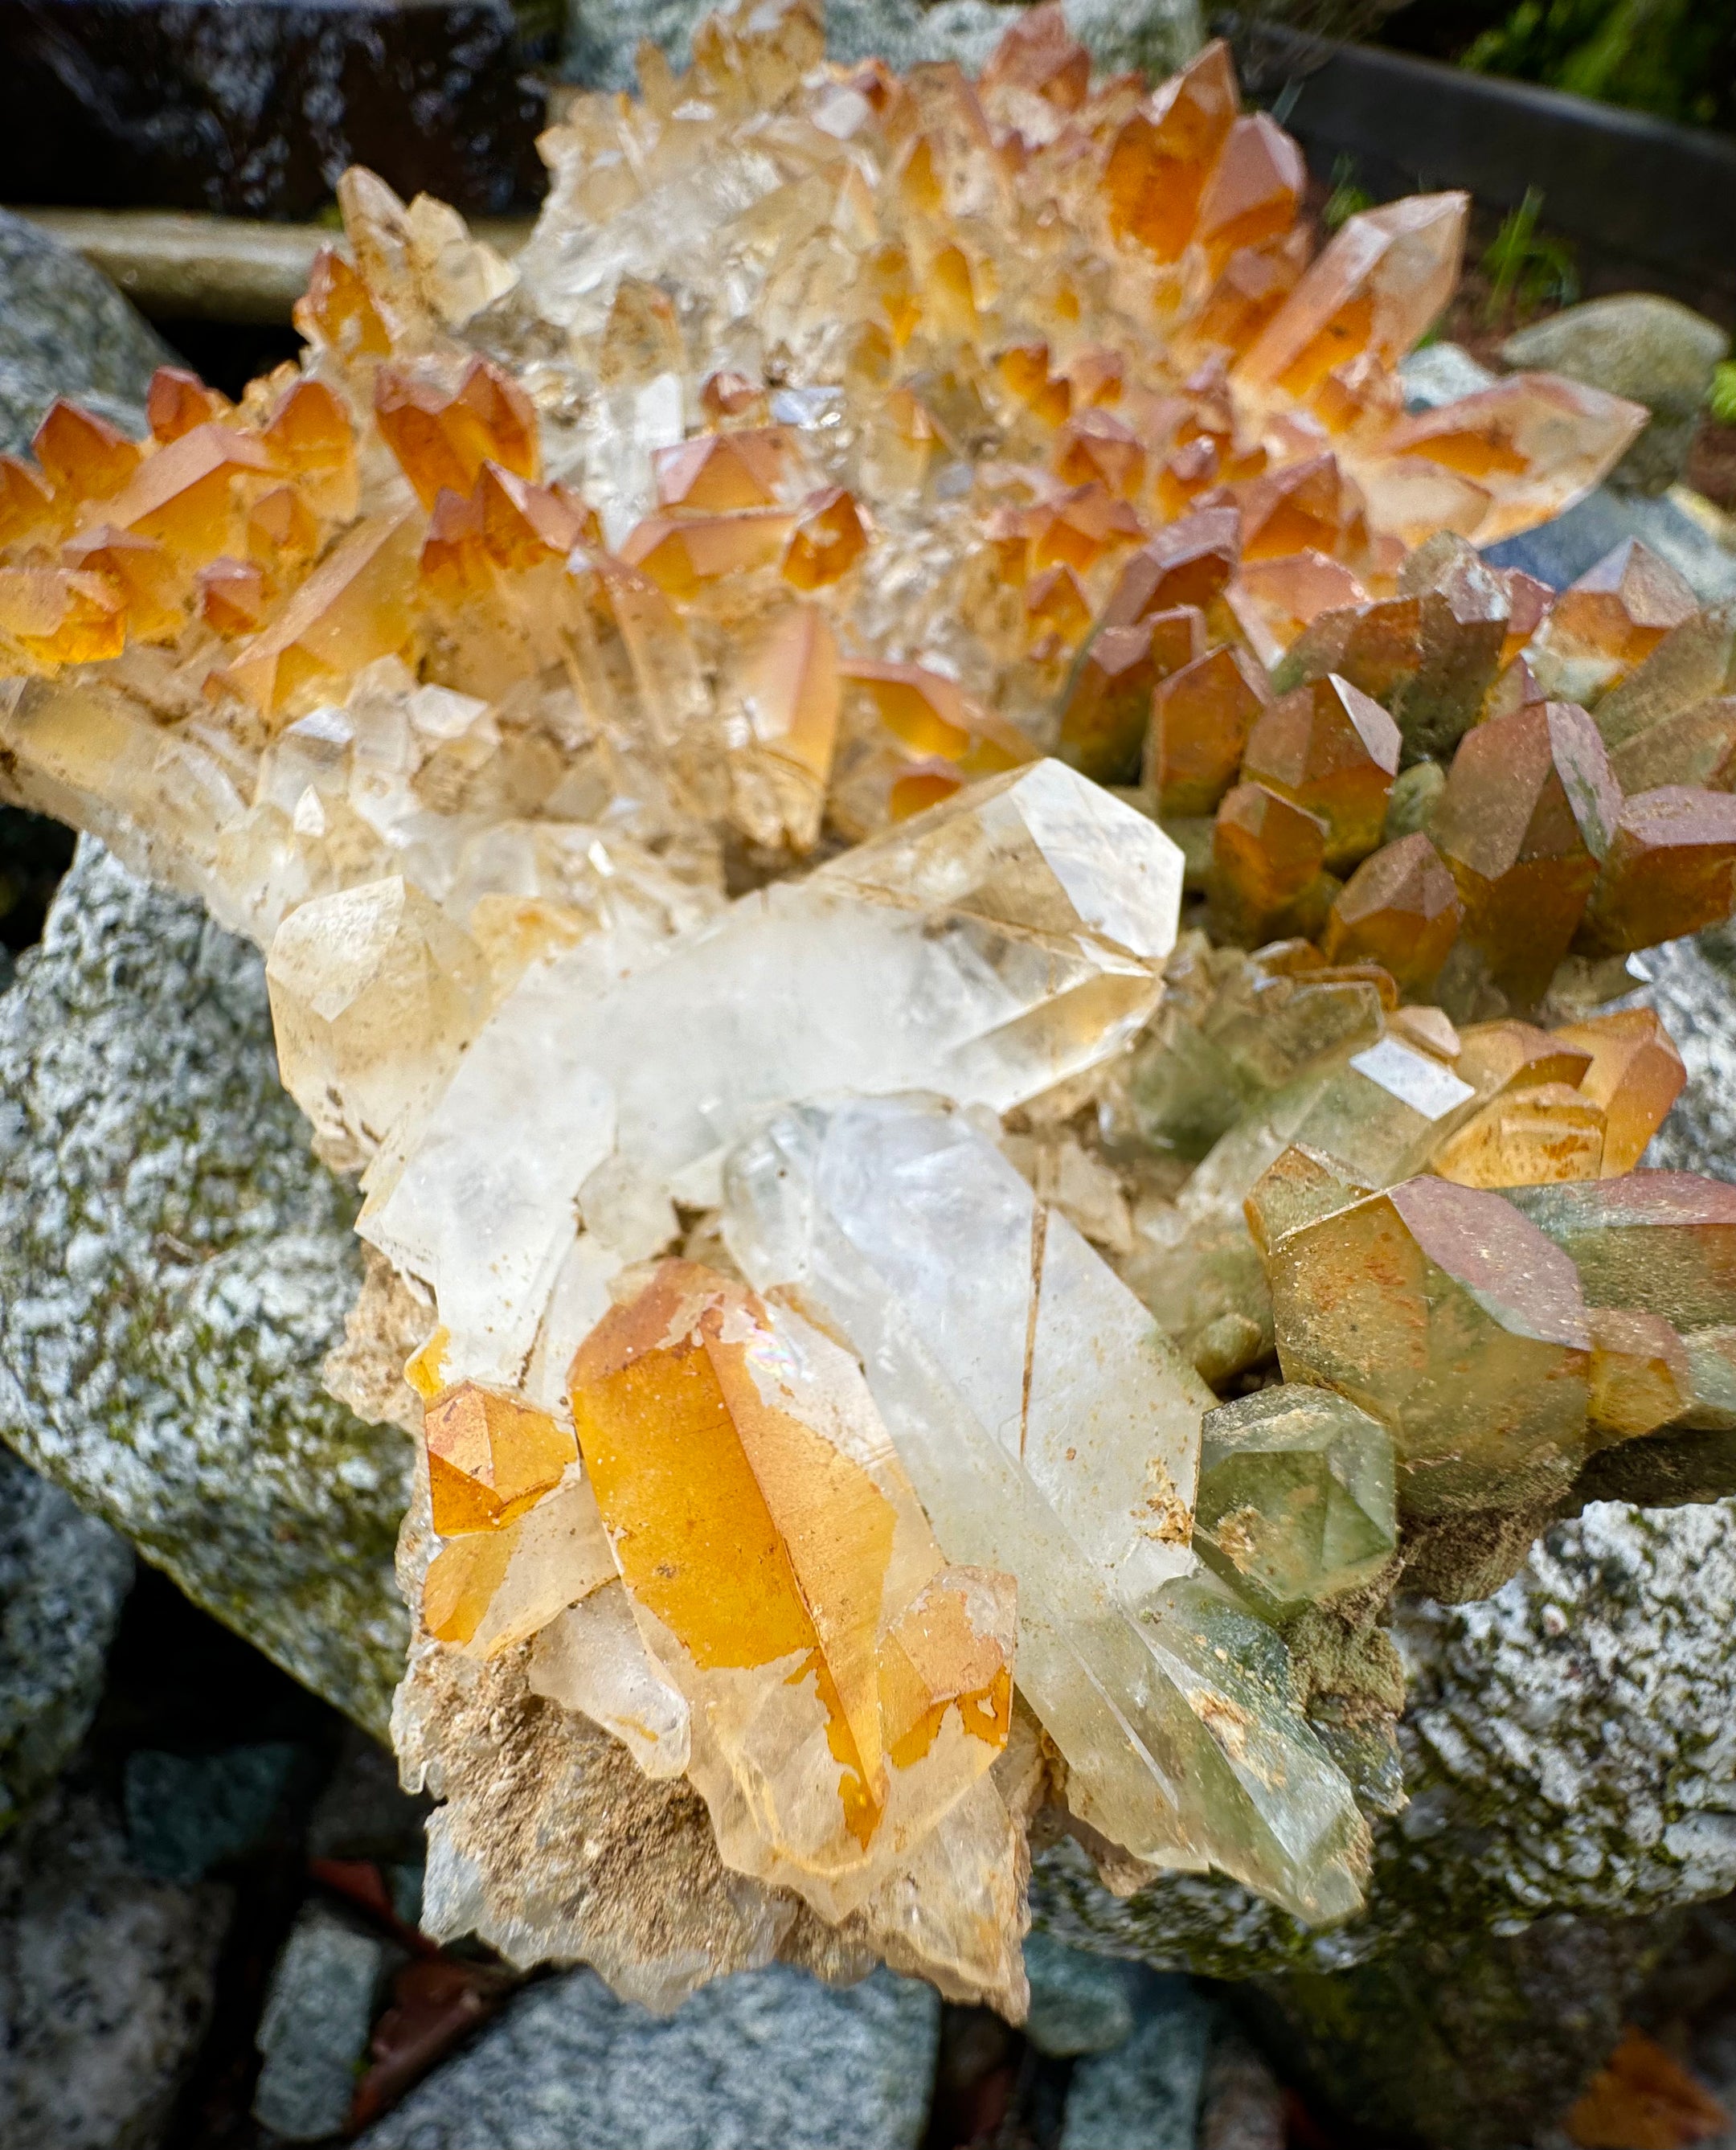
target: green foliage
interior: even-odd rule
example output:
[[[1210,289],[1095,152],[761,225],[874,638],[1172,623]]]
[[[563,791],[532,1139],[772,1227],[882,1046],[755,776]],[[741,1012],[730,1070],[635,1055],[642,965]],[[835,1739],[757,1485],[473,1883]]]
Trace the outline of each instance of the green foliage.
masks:
[[[1736,361],[1725,361],[1716,368],[1708,397],[1708,408],[1712,416],[1721,424],[1736,426]]]
[[[1728,125],[1736,120],[1736,11],[1724,0],[1522,0],[1502,21],[1478,36],[1461,62],[1472,69],[1517,77],[1691,124]]]
[[[1490,284],[1486,312],[1492,321],[1501,317],[1515,305],[1527,310],[1551,305],[1569,305],[1577,299],[1579,285],[1573,251],[1567,243],[1537,231],[1543,198],[1541,189],[1529,188],[1522,203],[1506,214],[1480,265]]]
[[[1332,174],[1333,189],[1322,210],[1322,221],[1328,230],[1336,233],[1350,217],[1374,207],[1374,196],[1355,181],[1355,162],[1349,154],[1341,154],[1335,161]]]

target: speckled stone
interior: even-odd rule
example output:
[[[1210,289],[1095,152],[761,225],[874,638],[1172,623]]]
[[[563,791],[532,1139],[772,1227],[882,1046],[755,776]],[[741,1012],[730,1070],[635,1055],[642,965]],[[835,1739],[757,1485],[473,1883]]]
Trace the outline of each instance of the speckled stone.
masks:
[[[938,2036],[939,2001],[928,1986],[883,1972],[842,1991],[783,1966],[741,1975],[702,1989],[667,2019],[615,1999],[594,1974],[579,1971],[523,1990],[465,2052],[432,2073],[400,2107],[359,2139],[366,2150],[916,2150],[925,2128]]]
[[[1086,2057],[1076,2067],[1068,2090],[1059,2150],[1194,2150],[1213,2022],[1212,2007],[1189,1980],[1170,1978],[1146,1980],[1132,2035],[1113,2050]]]
[[[262,2062],[252,2106],[253,2116],[274,2134],[290,2142],[315,2142],[339,2132],[348,2117],[360,2067],[365,2062],[374,2012],[389,1966],[388,1945],[319,1903],[303,1907],[274,1968],[257,2036]]]
[[[944,0],[925,8],[918,0],[829,0],[825,11],[829,53],[843,63],[878,55],[900,72],[921,63],[952,58],[973,73],[1024,8],[994,0]],[[595,87],[625,89],[635,83],[635,53],[641,38],[661,46],[678,67],[687,64],[694,25],[714,8],[714,0],[569,0],[563,72],[569,79]],[[1069,25],[1106,73],[1140,68],[1156,81],[1184,63],[1204,41],[1199,0],[1064,0]]]
[[[55,901],[43,939],[0,1003],[0,1437],[119,1531],[193,1597],[358,1720],[382,1730],[405,1649],[406,1618],[391,1576],[396,1527],[407,1498],[411,1443],[397,1427],[366,1426],[323,1390],[319,1371],[359,1288],[353,1194],[312,1159],[305,1123],[276,1083],[262,965],[256,951],[210,926],[196,903],[149,889],[87,839]]]
[[[0,1830],[12,1824],[23,1807],[48,1784],[81,1741],[100,1700],[107,1653],[133,1573],[133,1557],[125,1543],[102,1522],[82,1512],[65,1492],[0,1450]]]
[[[81,259],[23,219],[0,211],[0,452],[22,453],[48,403],[63,393],[130,432],[143,435],[144,393],[155,367],[174,355],[109,281]]]
[[[129,1864],[118,1821],[92,1794],[53,1794],[0,1849],[0,2139],[8,2150],[155,2150],[210,2016],[216,1961],[230,1914],[230,1891],[209,1883],[189,1889],[146,1877]]]

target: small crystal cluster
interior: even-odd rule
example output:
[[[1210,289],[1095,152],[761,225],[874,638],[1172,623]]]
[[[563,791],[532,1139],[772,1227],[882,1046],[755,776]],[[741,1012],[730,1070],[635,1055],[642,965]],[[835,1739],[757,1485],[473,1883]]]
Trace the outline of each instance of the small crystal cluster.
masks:
[[[1031,1826],[1072,1830],[1113,1885],[1216,1867],[1315,1923],[1358,1906],[1375,1814],[1402,1803],[1391,1726],[1402,1682],[1380,1616],[1397,1580],[1462,1597],[1498,1583],[1600,1446],[1736,1424],[1736,1196],[1716,1184],[1633,1171],[1683,1078],[1653,1017],[1617,1009],[1628,953],[1736,908],[1736,628],[1633,546],[1558,596],[1473,549],[1553,514],[1602,477],[1644,418],[1619,399],[1536,374],[1410,416],[1395,370],[1453,289],[1467,204],[1443,194],[1364,213],[1313,258],[1294,144],[1240,102],[1221,45],[1163,86],[1091,78],[1054,5],[1027,14],[982,73],[827,66],[818,18],[799,0],[709,22],[680,79],[648,48],[642,97],[585,96],[542,143],[553,185],[534,239],[509,266],[440,204],[346,176],[346,250],[322,255],[298,315],[309,351],[230,404],[184,372],[158,375],[144,443],[58,403],[0,491],[0,768],[15,795],[91,830],[263,945],[283,1076],[333,1165],[360,1169],[376,1279],[356,1319],[407,1360],[426,1467],[402,1550],[419,1627],[398,1725],[406,1768],[446,1791],[430,1868],[430,1922],[596,1959],[649,1999],[780,1951],[840,1972],[879,1957],[1017,2011]],[[642,1864],[699,1801],[706,1842],[624,1942],[598,1897],[630,1807]],[[602,1734],[637,1771],[633,1801],[594,1796]]]

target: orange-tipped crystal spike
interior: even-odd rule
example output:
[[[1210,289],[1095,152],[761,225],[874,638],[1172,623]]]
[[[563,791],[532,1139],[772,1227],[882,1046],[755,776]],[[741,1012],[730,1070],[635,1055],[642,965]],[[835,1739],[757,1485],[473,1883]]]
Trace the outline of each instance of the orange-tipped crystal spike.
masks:
[[[157,368],[146,392],[146,416],[152,435],[159,443],[168,444],[202,423],[221,419],[230,407],[226,398],[204,384],[196,375],[184,368],[166,366]]]
[[[1381,458],[1416,457],[1468,477],[1489,492],[1491,504],[1470,534],[1484,546],[1524,530],[1567,507],[1585,493],[1623,452],[1648,421],[1643,406],[1552,374],[1518,374],[1445,406],[1398,421],[1380,442]]]
[[[0,457],[0,544],[12,545],[46,532],[54,523],[55,512],[49,490],[36,471],[14,457]]]
[[[1521,1005],[1537,1000],[1575,935],[1622,810],[1597,729],[1582,709],[1554,703],[1477,726],[1462,740],[1430,825],[1430,835],[1456,881],[1464,907],[1462,936],[1481,952],[1497,985]]]
[[[1057,750],[1062,758],[1102,783],[1132,783],[1138,780],[1151,713],[1153,690],[1158,683],[1206,654],[1207,638],[1204,614],[1193,607],[1180,607],[1148,614],[1135,626],[1101,628],[1082,654],[1063,709]]]
[[[311,343],[359,357],[384,356],[391,349],[391,340],[365,282],[352,265],[331,248],[323,248],[315,257],[306,294],[295,305],[294,315],[296,329]]]
[[[1236,570],[1239,558],[1239,516],[1234,508],[1214,508],[1190,515],[1165,528],[1126,563],[1103,617],[1106,626],[1133,626],[1151,613],[1185,605],[1204,610],[1224,590]]]
[[[196,578],[200,616],[220,633],[227,636],[248,635],[259,630],[269,603],[265,573],[259,563],[222,556],[201,569]]]
[[[1037,758],[1037,749],[1018,729],[965,695],[955,682],[920,666],[850,658],[842,665],[843,679],[871,701],[881,723],[915,757],[937,757],[956,765],[961,773],[972,776],[996,774]]]
[[[1334,901],[1321,944],[1327,959],[1333,963],[1365,961],[1381,964],[1407,992],[1424,992],[1436,980],[1457,936],[1462,908],[1455,883],[1426,835],[1413,833],[1381,848],[1364,861]]]
[[[197,426],[142,462],[129,482],[104,504],[103,519],[122,528],[159,540],[190,564],[201,565],[223,553],[242,553],[249,501],[267,487],[273,459],[259,438],[230,426],[206,423]]]
[[[698,598],[706,585],[770,566],[779,559],[793,532],[796,518],[791,510],[775,508],[694,517],[653,517],[636,526],[622,545],[619,557],[646,574],[666,596],[681,603]]]
[[[770,427],[698,436],[678,446],[657,451],[652,459],[659,506],[712,513],[775,505],[797,453],[796,444],[786,428]]]
[[[1212,900],[1227,934],[1244,945],[1254,945],[1279,931],[1286,917],[1321,880],[1326,841],[1326,829],[1320,819],[1257,784],[1239,784],[1223,801],[1214,824],[1211,876]]]
[[[1264,113],[1234,120],[1201,200],[1197,232],[1214,268],[1219,268],[1239,250],[1277,237],[1288,229],[1298,208],[1306,181],[1305,167],[1298,145]]]
[[[783,578],[798,589],[810,593],[838,583],[865,553],[869,538],[853,495],[842,488],[832,487],[816,493],[805,502],[789,539],[782,565]]]
[[[1208,45],[1187,68],[1127,119],[1111,148],[1103,181],[1111,230],[1165,263],[1178,260],[1194,235],[1202,195],[1237,114],[1239,99],[1227,46],[1218,41]]]
[[[414,568],[421,533],[416,517],[385,515],[356,523],[227,669],[229,682],[268,719],[286,713],[303,690],[345,679],[374,659],[401,649],[410,633]]]
[[[1602,1108],[1607,1121],[1602,1170],[1608,1176],[1636,1170],[1648,1146],[1686,1083],[1686,1072],[1680,1055],[1653,1009],[1633,1009],[1612,1012],[1562,1027],[1552,1035],[1557,1043],[1582,1050],[1590,1058],[1577,1085]]]
[[[466,1381],[441,1393],[426,1406],[424,1421],[435,1532],[442,1536],[498,1529],[524,1512],[556,1485],[578,1453],[573,1432],[519,1398]]]
[[[1470,202],[1465,193],[1415,196],[1350,218],[1242,360],[1239,371],[1244,380],[1306,400],[1345,362],[1369,353],[1390,368],[1419,341],[1446,306],[1457,280]]]
[[[466,495],[488,461],[528,479],[538,476],[535,410],[521,387],[489,361],[472,359],[455,389],[437,376],[397,365],[382,366],[375,377],[374,401],[376,422],[425,507],[430,507],[442,488]]]
[[[118,655],[125,643],[126,600],[119,583],[105,574],[70,568],[0,568],[0,650],[9,659],[11,669],[23,672],[53,672],[66,665],[93,662]]]
[[[140,462],[140,448],[106,421],[62,398],[55,399],[38,426],[31,446],[37,462],[58,492],[83,500],[104,498],[118,492],[127,482]]]
[[[87,528],[62,549],[63,564],[108,578],[124,595],[127,635],[130,640],[172,643],[185,625],[184,570],[167,547],[157,541],[105,524]]]
[[[1592,954],[1621,953],[1689,934],[1728,917],[1736,906],[1736,795],[1668,785],[1639,795],[1622,804],[1577,937],[1577,946]]]
[[[1378,846],[1401,744],[1397,725],[1379,704],[1335,675],[1330,674],[1279,699],[1259,715],[1248,737],[1241,773],[1322,818],[1328,830],[1325,866],[1336,873],[1356,864]]]
[[[1153,697],[1144,781],[1157,800],[1159,815],[1196,815],[1210,813],[1235,780],[1253,727],[1270,701],[1269,689],[1259,668],[1240,650],[1225,644],[1186,665],[1160,683]]]

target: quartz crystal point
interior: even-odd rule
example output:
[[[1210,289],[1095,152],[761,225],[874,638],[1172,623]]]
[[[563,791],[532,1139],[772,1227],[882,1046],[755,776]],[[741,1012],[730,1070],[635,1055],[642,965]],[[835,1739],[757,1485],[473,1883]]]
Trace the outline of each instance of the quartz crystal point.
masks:
[[[1359,1900],[1367,1836],[1345,1784],[1278,1684],[1244,1672],[1191,1582],[1187,1540],[1205,1390],[1170,1354],[1140,1305],[1062,1218],[1041,1208],[992,1143],[937,1103],[891,1098],[794,1108],[741,1146],[727,1171],[725,1234],[746,1272],[850,1340],[947,1557],[1012,1572],[1019,1584],[1019,1684],[1068,1765],[1068,1803],[1077,1814],[1138,1859],[1185,1869],[1219,1865],[1313,1921],[1341,1915]]]
[[[1576,1266],[1587,1301],[1594,1307],[1618,1308],[1661,1316],[1683,1332],[1736,1323],[1736,1187],[1692,1175],[1665,1172],[1635,1172],[1617,1178],[1587,1184],[1517,1190],[1511,1200]]]
[[[1648,422],[1643,406],[1552,374],[1519,373],[1431,411],[1396,421],[1380,442],[1381,464],[1389,472],[1412,462],[1458,478],[1485,495],[1485,502],[1461,533],[1487,546],[1564,512],[1592,489]],[[1441,525],[1426,522],[1421,527],[1400,527],[1410,543]]]
[[[1401,742],[1398,727],[1379,704],[1345,681],[1330,674],[1280,699],[1257,719],[1249,736],[1241,764],[1244,780],[1261,785],[1319,817],[1326,825],[1325,866],[1341,874],[1380,845],[1392,780],[1398,770]]]
[[[1369,605],[1322,612],[1284,656],[1274,679],[1282,689],[1334,673],[1388,709],[1403,734],[1405,760],[1446,756],[1481,713],[1484,698],[1499,665],[1511,618],[1511,598],[1496,576],[1461,539],[1443,534],[1405,560],[1394,597]]]
[[[694,1712],[694,1779],[708,1800],[723,1857],[735,1869],[793,1885],[834,1920],[858,1907],[984,1774],[1006,1743],[1010,1719],[1014,1592],[1006,1574],[946,1567],[850,1357],[804,1321],[699,1265],[675,1260],[660,1265],[638,1295],[606,1315],[573,1359],[570,1389],[579,1440],[635,1617],[652,1653]]]
[[[1534,1501],[1566,1488],[1586,1454],[1590,1336],[1579,1274],[1557,1245],[1501,1194],[1420,1177],[1285,1234],[1271,1249],[1270,1275],[1281,1362],[1287,1379],[1335,1390],[1388,1426],[1398,1458],[1400,1510],[1418,1521],[1461,1510]],[[1550,1189],[1528,1199],[1571,1197],[1578,1189]]]
[[[1736,795],[1668,785],[1627,800],[1616,815],[1599,873],[1576,937],[1576,946],[1591,955],[1620,954],[1698,931],[1728,916],[1736,904]]]
[[[1582,1075],[1567,1078],[1604,1112],[1605,1130],[1601,1177],[1614,1177],[1633,1171],[1686,1083],[1686,1072],[1681,1057],[1654,1010],[1643,1008],[1617,1012],[1562,1026],[1552,1034],[1557,1046],[1587,1053],[1589,1063]]]
[[[285,921],[272,944],[266,969],[281,1079],[306,1114],[329,1160],[337,1165],[361,1164],[405,1118],[433,1101],[487,1008],[486,972],[475,945],[416,889],[394,876],[304,904]]]
[[[849,1086],[867,1092],[929,1088],[1002,1111],[1108,1057],[1137,1029],[1157,1000],[1159,963],[1173,945],[1180,890],[1179,854],[1148,820],[1057,763],[1047,761],[987,784],[838,858],[801,883],[780,884],[739,901],[717,924],[611,976],[606,954],[584,944],[527,978],[476,1038],[391,1189],[364,1218],[363,1234],[435,1289],[459,1370],[482,1380],[517,1380],[563,1260],[602,1263],[593,1289],[621,1263],[656,1252],[674,1229],[667,1200],[712,1201],[724,1147],[778,1103]],[[663,1208],[662,1239],[592,1218],[586,1187],[609,1164]],[[588,1250],[574,1249],[574,1199],[586,1218]]]
[[[1695,1401],[1693,1370],[1688,1349],[1671,1324],[1661,1316],[1629,1310],[1593,1307],[1589,1316],[1591,1338],[1589,1424],[1592,1448],[1643,1436],[1687,1416]]]
[[[1392,1440],[1385,1426],[1332,1391],[1289,1382],[1258,1391],[1208,1413],[1204,1420],[1194,1544],[1199,1555],[1223,1579],[1268,1615],[1280,1618],[1369,1583],[1390,1559],[1397,1544]]]
[[[1280,387],[1301,401],[1315,398],[1339,369],[1352,361],[1369,358],[1390,367],[1417,342],[1442,311],[1456,284],[1470,202],[1463,193],[1411,198],[1350,218],[1241,361],[1239,375],[1250,383]]]
[[[1694,616],[1699,608],[1693,592],[1679,573],[1636,539],[1627,539],[1559,595],[1527,653],[1531,669],[1547,698],[1592,705],[1600,694],[1648,655],[1669,632]]]
[[[1420,832],[1400,837],[1363,861],[1334,900],[1320,944],[1332,962],[1369,961],[1380,965],[1407,991],[1422,992],[1433,985],[1458,935],[1463,909],[1456,883],[1429,838]]]
[[[1454,877],[1464,909],[1461,937],[1482,956],[1496,984],[1522,1006],[1539,998],[1572,941],[1617,831],[1621,805],[1596,726],[1582,709],[1552,703],[1481,724],[1461,745],[1430,823],[1430,838]]]

